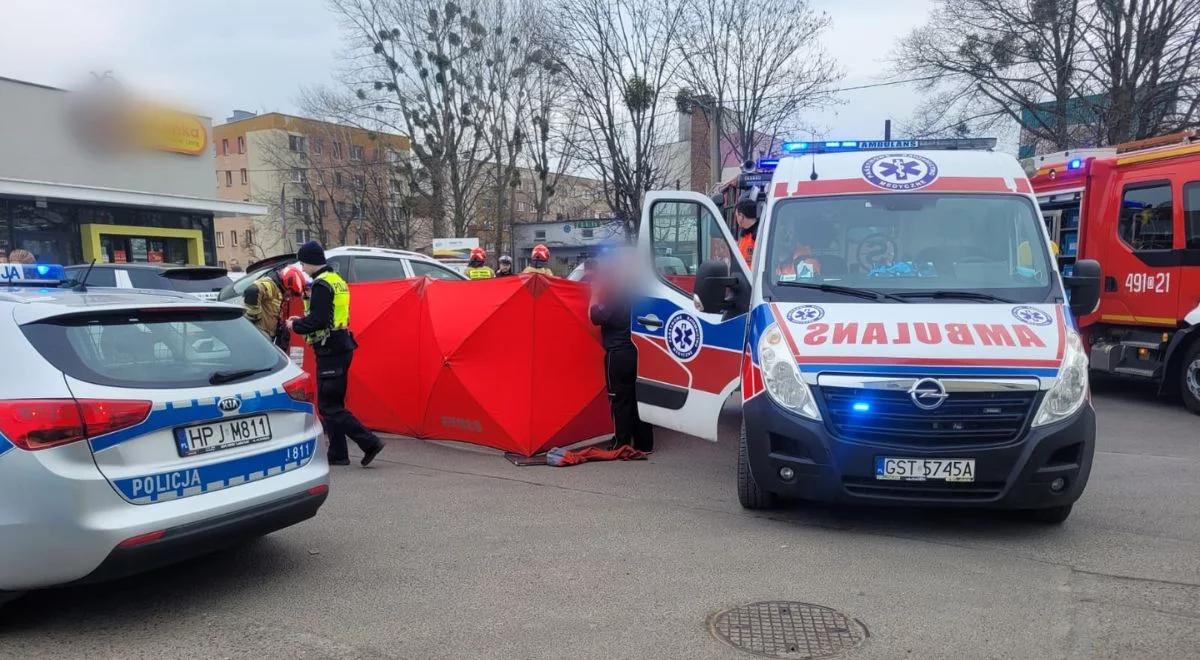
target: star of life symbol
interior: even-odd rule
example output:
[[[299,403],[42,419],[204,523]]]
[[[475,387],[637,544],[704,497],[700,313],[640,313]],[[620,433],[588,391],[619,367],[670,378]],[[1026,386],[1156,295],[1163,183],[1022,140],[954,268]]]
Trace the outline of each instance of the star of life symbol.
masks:
[[[688,361],[694,358],[699,352],[702,342],[702,334],[700,324],[694,317],[680,312],[672,316],[668,321],[665,328],[665,337],[668,349],[674,356],[682,361]]]
[[[938,167],[933,161],[922,156],[911,154],[885,154],[868,159],[862,166],[862,177],[876,187],[892,190],[904,191],[922,188],[934,182],[938,176]]]
[[[787,320],[793,323],[800,324],[804,324],[813,322],[823,318],[825,312],[822,307],[816,305],[806,304],[795,307],[787,313]]]
[[[1017,319],[1027,324],[1037,326],[1047,326],[1054,322],[1050,315],[1036,308],[1028,306],[1018,306],[1012,309],[1013,316]]]

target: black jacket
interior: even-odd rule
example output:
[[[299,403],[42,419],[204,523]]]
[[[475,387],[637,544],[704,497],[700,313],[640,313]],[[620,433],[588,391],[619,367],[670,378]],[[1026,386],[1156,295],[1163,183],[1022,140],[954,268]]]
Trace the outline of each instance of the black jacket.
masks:
[[[631,312],[630,301],[625,297],[608,297],[589,308],[589,319],[596,325],[600,327],[603,348],[607,351],[634,348],[630,333]]]
[[[333,302],[334,294],[332,288],[328,283],[316,278],[329,267],[326,267],[314,274],[314,281],[311,288],[308,313],[293,323],[292,330],[300,335],[307,335],[331,328],[333,324]],[[349,330],[337,330],[330,333],[329,337],[322,343],[312,345],[315,354],[320,355],[339,354],[354,350],[357,346]]]

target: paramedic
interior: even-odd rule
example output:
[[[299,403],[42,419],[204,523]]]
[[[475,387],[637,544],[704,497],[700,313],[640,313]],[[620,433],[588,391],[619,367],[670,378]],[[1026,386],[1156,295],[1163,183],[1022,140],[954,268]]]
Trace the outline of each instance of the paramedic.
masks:
[[[757,202],[754,197],[745,192],[738,200],[735,210],[735,221],[739,229],[738,247],[748,266],[752,264],[753,251],[756,243],[758,227],[758,213]]]

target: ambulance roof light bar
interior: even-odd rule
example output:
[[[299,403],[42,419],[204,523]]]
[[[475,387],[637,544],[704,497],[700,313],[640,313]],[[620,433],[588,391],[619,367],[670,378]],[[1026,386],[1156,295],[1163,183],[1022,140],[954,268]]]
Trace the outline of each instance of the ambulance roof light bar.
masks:
[[[914,150],[993,150],[997,143],[996,138],[962,138],[960,139],[921,139],[899,140],[847,140],[796,142],[786,142],[781,145],[782,154],[791,155],[833,153],[864,151],[882,151],[903,149]]]

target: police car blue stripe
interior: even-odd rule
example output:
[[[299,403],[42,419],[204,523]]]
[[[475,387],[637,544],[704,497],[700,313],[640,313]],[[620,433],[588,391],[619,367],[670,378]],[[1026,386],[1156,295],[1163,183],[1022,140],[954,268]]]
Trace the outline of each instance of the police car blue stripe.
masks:
[[[90,442],[94,452],[98,452],[155,431],[198,422],[219,420],[226,416],[219,408],[216,402],[199,405],[194,400],[191,406],[178,407],[168,402],[162,410],[153,410],[145,421],[135,426],[92,438]],[[268,395],[242,399],[242,404],[235,414],[240,415],[279,410],[312,413],[314,408],[310,403],[294,400],[285,392],[274,392]]]
[[[960,367],[933,365],[841,364],[823,364],[807,363],[801,366],[801,371],[808,373],[875,373],[905,375],[966,375],[989,376],[1024,376],[1057,377],[1059,369],[1053,368],[998,367],[978,367],[970,366]]]
[[[300,443],[253,455],[206,465],[153,474],[113,480],[113,484],[126,499],[135,502],[153,502],[197,495],[258,480],[305,466],[310,462],[315,454],[317,441],[315,437]]]

